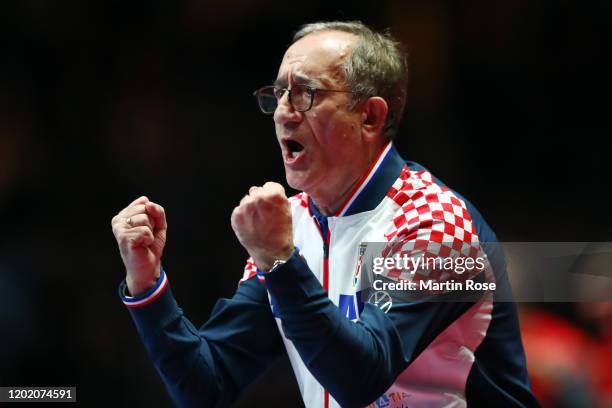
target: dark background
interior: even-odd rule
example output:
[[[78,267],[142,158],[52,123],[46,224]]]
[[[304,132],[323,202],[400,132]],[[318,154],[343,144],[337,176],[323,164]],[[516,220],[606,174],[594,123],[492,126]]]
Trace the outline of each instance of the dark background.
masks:
[[[163,260],[178,300],[196,326],[204,322],[217,298],[232,295],[247,255],[235,238],[229,223],[231,211],[250,186],[270,180],[285,181],[271,118],[260,115],[250,92],[272,81],[293,32],[302,23],[330,19],[360,19],[376,28],[389,27],[410,52],[411,76],[405,119],[396,143],[403,156],[426,166],[441,179],[473,202],[504,241],[609,241],[612,233],[609,151],[605,140],[610,136],[610,36],[611,3],[607,1],[379,1],[313,1],[291,2],[230,0],[198,1],[59,1],[27,0],[0,5],[0,334],[0,386],[78,386],[78,400],[87,406],[170,405],[169,401],[116,292],[124,271],[110,227],[110,217],[142,193],[167,208],[170,236]],[[252,388],[250,397],[240,406],[280,402],[289,407],[300,401],[288,363],[283,360]]]

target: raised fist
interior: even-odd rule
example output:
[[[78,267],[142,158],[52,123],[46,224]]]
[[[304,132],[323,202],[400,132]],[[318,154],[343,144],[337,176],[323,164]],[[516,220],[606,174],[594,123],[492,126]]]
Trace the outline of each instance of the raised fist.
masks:
[[[231,218],[232,227],[239,241],[245,248],[257,266],[261,270],[269,270],[276,259],[288,259],[293,252],[292,221],[290,207],[284,189],[279,183],[267,182],[261,187],[251,187],[248,194],[240,202],[233,212]]]
[[[134,201],[116,215],[111,222],[113,232],[118,244],[121,256],[126,269],[126,282],[131,295],[135,296],[145,292],[155,284],[160,275],[162,253],[165,245],[167,226],[164,209],[159,205],[149,201],[147,197],[143,196]]]

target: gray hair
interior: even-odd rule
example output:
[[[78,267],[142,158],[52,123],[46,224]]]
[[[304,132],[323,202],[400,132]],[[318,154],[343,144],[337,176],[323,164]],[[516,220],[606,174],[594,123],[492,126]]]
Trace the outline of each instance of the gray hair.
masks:
[[[358,40],[350,56],[344,64],[345,79],[353,92],[353,108],[360,101],[373,96],[380,96],[387,102],[389,109],[382,135],[390,139],[394,138],[402,118],[405,105],[408,77],[407,56],[398,42],[394,40],[388,31],[380,33],[374,31],[359,21],[334,21],[330,22],[318,22],[303,25],[294,35],[292,44],[312,33],[326,31],[338,31],[350,33],[357,36]]]

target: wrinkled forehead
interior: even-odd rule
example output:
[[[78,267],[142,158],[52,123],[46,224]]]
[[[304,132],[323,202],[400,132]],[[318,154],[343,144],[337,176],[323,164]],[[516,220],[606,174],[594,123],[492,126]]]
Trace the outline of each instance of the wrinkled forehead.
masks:
[[[297,83],[310,82],[309,85],[318,86],[322,85],[331,86],[344,82],[343,64],[349,56],[357,39],[353,34],[335,31],[328,31],[309,34],[291,45],[284,54],[277,78],[277,83],[289,84],[290,82]]]

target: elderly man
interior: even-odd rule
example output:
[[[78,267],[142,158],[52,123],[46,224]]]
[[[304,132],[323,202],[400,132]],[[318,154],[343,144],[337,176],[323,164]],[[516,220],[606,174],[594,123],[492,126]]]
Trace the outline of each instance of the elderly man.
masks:
[[[440,254],[456,243],[472,246],[495,240],[495,235],[471,204],[433,178],[431,174],[416,164],[403,162],[391,142],[402,115],[406,90],[406,63],[402,52],[388,35],[376,33],[357,21],[307,24],[297,34],[284,56],[275,83],[255,92],[261,111],[273,115],[288,185],[303,192],[287,200],[282,185],[271,182],[252,188],[233,211],[231,221],[235,234],[250,256],[241,282],[232,298],[219,300],[208,321],[198,330],[185,318],[172,295],[160,261],[166,238],[166,222],[163,208],[141,196],[113,218],[112,225],[128,275],[119,292],[174,402],[182,406],[227,406],[278,354],[288,353],[306,407],[409,406],[536,406],[529,385],[514,303],[495,301],[490,293],[482,293],[477,300],[459,302],[397,301],[390,307],[378,308],[376,302],[362,302],[358,278],[362,260],[360,249],[365,242],[389,242],[420,245],[437,244]],[[490,250],[489,256],[499,284],[507,281],[501,255]]]

